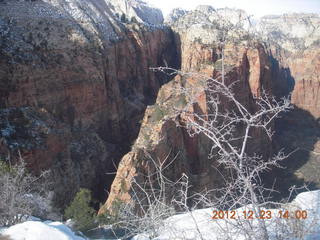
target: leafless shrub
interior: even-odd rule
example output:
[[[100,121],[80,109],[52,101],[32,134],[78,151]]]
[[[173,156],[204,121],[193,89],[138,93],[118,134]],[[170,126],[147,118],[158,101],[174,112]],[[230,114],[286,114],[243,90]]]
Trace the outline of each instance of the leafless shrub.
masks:
[[[250,109],[244,104],[239,101],[234,94],[236,83],[232,83],[228,85],[221,79],[215,79],[199,74],[188,73],[188,76],[204,81],[205,85],[202,86],[206,93],[208,108],[208,113],[201,114],[190,111],[191,107],[197,100],[197,94],[193,88],[181,87],[183,94],[188,95],[189,102],[184,109],[178,109],[178,114],[182,115],[183,122],[182,126],[188,130],[190,137],[199,134],[203,134],[209,138],[212,144],[209,157],[221,167],[225,170],[222,175],[224,180],[224,187],[210,191],[204,194],[199,194],[200,201],[207,206],[223,210],[230,210],[241,206],[250,205],[257,221],[257,230],[254,230],[251,225],[246,228],[249,238],[258,239],[256,238],[269,239],[265,221],[258,216],[265,207],[272,203],[268,197],[273,189],[268,189],[264,187],[260,177],[262,173],[274,167],[280,167],[279,162],[288,157],[282,152],[278,152],[274,156],[267,158],[261,154],[249,152],[249,144],[253,131],[259,131],[263,133],[271,139],[273,133],[272,128],[273,120],[278,117],[282,113],[288,111],[291,107],[289,98],[284,98],[277,100],[272,96],[268,95],[266,91],[261,91],[260,96],[253,96],[254,108]],[[246,223],[241,223],[242,228],[249,224],[247,220]],[[159,68],[160,71],[166,71],[166,68]],[[175,72],[178,74],[185,74],[178,71]],[[174,69],[169,69],[170,73]]]
[[[173,181],[167,177],[165,173],[167,168],[175,161],[176,157],[170,160],[169,155],[164,159],[156,159],[146,152],[149,160],[147,168],[145,173],[139,173],[139,176],[134,177],[131,182],[131,187],[130,194],[132,199],[128,202],[122,202],[117,208],[117,212],[112,213],[118,217],[112,225],[115,234],[115,236],[118,228],[120,228],[128,233],[125,237],[131,237],[138,234],[145,234],[152,238],[158,236],[161,229],[171,227],[166,225],[165,219],[171,216],[185,211],[189,207],[187,207],[189,183],[186,175],[181,176],[178,180]],[[144,181],[140,181],[143,177]]]
[[[20,162],[14,165],[1,162],[0,173],[0,226],[10,226],[23,221],[29,216],[33,214],[40,216],[50,209],[50,201],[48,198],[46,190],[47,178],[49,172],[42,172],[39,176],[35,176],[27,171],[26,164],[20,156]]]

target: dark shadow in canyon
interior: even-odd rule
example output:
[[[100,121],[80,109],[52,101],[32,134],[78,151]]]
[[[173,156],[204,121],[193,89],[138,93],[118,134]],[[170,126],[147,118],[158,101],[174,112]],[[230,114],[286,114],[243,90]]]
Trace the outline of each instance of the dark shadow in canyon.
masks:
[[[320,128],[319,119],[314,118],[311,113],[296,106],[294,108],[288,112],[281,114],[281,117],[275,120],[274,127],[274,134],[272,144],[273,153],[277,152],[282,150],[285,154],[291,154],[280,165],[284,168],[275,168],[268,172],[263,174],[262,180],[268,188],[273,188],[277,191],[273,195],[273,199],[277,201],[289,197],[289,188],[292,186],[300,187],[306,184],[311,191],[320,187],[320,178],[318,168],[320,161],[320,156],[313,152],[315,143],[320,139]],[[291,73],[289,68],[280,66],[282,65],[271,54],[269,58],[272,64],[272,86],[274,95],[278,98],[289,95],[293,90],[295,85],[295,80]],[[301,191],[306,189],[301,189],[294,192],[293,197]]]
[[[282,66],[281,64],[273,54],[269,50],[269,60],[271,63],[272,73],[271,71],[272,87],[272,93],[278,98],[280,98],[284,96],[289,96],[294,89],[295,84],[295,80],[291,73],[290,69],[287,67]]]
[[[291,155],[281,163],[282,168],[276,168],[264,175],[264,179],[268,187],[271,187],[274,183],[274,189],[278,191],[274,196],[275,200],[278,200],[288,196],[290,186],[302,187],[305,183],[309,190],[319,189],[320,185],[319,165],[320,161],[320,153],[314,152],[314,145],[320,138],[320,128],[319,119],[315,118],[307,111],[294,106],[294,109],[289,112],[283,114],[282,118],[276,120],[275,125],[275,133],[273,143],[273,147],[274,151],[279,151],[283,149],[284,153]],[[300,191],[305,191],[305,189],[301,189],[294,192],[293,197]]]
[[[133,144],[138,136],[141,126],[143,117],[144,117],[147,106],[155,104],[157,98],[158,92],[162,86],[172,80],[176,76],[157,71],[154,72],[150,69],[144,69],[149,74],[154,74],[159,84],[159,88],[155,89],[149,86],[145,86],[142,92],[144,97],[143,108],[132,112],[126,116],[120,124],[120,135],[116,136],[110,137],[110,129],[112,129],[112,122],[106,122],[99,130],[99,134],[113,149],[111,161],[108,161],[107,171],[109,174],[104,177],[100,178],[97,188],[98,190],[95,196],[100,202],[104,202],[107,198],[112,184],[115,177],[118,165],[122,157],[130,151]],[[180,39],[178,35],[173,32],[169,27],[168,30],[172,42],[170,47],[166,48],[165,50],[157,60],[157,65],[152,67],[163,67],[165,66],[176,69],[180,69],[181,65],[181,57],[178,53],[180,48]],[[136,96],[132,93],[124,93],[123,97],[129,99],[129,101],[134,101]],[[139,52],[138,43],[135,43],[135,47],[138,53]],[[137,57],[136,64],[139,64],[139,60]],[[107,77],[106,79],[106,88],[107,86]],[[123,89],[127,89],[124,85]],[[103,195],[101,189],[103,189]]]

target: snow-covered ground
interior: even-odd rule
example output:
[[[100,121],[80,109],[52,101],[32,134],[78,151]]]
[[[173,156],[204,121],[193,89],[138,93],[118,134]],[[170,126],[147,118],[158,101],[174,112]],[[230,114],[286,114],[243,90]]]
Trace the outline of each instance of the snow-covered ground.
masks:
[[[237,240],[248,239],[245,231],[253,233],[257,227],[257,219],[250,220],[243,217],[243,211],[249,212],[251,206],[246,206],[235,210],[235,219],[212,219],[213,214],[211,209],[204,209],[196,210],[190,213],[175,215],[165,220],[163,227],[159,232],[159,236],[152,240],[195,240],[199,239],[208,240],[232,239]],[[266,222],[269,234],[271,240],[285,239],[292,240],[304,239],[305,240],[320,240],[320,190],[299,194],[292,202],[283,207],[282,212],[283,219],[279,217],[280,209],[264,209],[266,212],[270,210],[272,215]],[[48,221],[44,222],[33,220],[18,224],[2,231],[2,234],[8,236],[13,240],[85,240],[85,238],[78,236],[67,226],[59,222],[52,222]],[[147,235],[140,235],[133,238],[133,240],[151,240]],[[283,214],[288,210],[288,218]],[[301,214],[304,210],[307,216]]]
[[[249,215],[250,206],[246,206],[235,210],[235,219],[228,219],[225,215],[223,219],[212,219],[213,215],[213,209],[206,209],[196,210],[191,213],[182,214],[173,216],[167,219],[158,237],[152,240],[196,240],[200,239],[207,240],[223,240],[221,239],[236,240],[249,239],[248,234],[252,239],[256,239],[251,232],[259,231],[257,219],[250,220],[244,218],[244,211]],[[292,202],[283,207],[282,212],[280,213],[280,209],[264,209],[266,214],[268,210],[272,213],[269,220],[264,220],[271,240],[285,239],[292,240],[302,239],[307,240],[320,240],[320,190],[299,194]],[[145,235],[138,235],[133,240],[149,240],[150,238]],[[307,212],[307,216],[302,215],[303,211]],[[288,209],[288,216],[284,215]],[[229,216],[231,215],[229,211]]]
[[[10,239],[15,240],[85,240],[85,238],[78,236],[68,227],[60,222],[54,222],[48,221],[44,222],[36,221],[26,221],[26,222],[19,224],[13,226],[3,231],[2,235],[10,237]]]

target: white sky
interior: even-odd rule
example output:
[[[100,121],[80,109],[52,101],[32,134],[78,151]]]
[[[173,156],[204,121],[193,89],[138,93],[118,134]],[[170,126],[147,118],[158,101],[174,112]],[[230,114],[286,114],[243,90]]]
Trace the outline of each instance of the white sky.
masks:
[[[296,12],[320,13],[320,0],[144,0],[159,8],[163,11],[164,17],[174,8],[180,7],[181,8],[190,10],[201,4],[210,5],[216,8],[228,7],[233,8],[239,8],[244,10],[248,13],[256,17],[260,17],[264,15],[271,14],[278,14]]]

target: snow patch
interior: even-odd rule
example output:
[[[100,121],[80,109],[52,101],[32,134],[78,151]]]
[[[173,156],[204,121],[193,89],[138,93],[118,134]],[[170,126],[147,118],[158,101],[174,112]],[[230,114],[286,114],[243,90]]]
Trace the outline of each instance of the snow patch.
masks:
[[[307,192],[299,194],[292,202],[284,206],[284,209],[263,209],[266,211],[268,210],[272,212],[272,218],[265,221],[270,238],[270,240],[282,239],[293,240],[299,239],[310,240],[320,239],[320,190],[317,191]],[[163,228],[159,230],[160,235],[152,240],[196,240],[201,239],[208,240],[225,239],[240,240],[248,239],[245,233],[241,227],[239,228],[236,227],[240,222],[241,217],[235,220],[231,219],[212,219],[212,212],[214,209],[209,208],[205,209],[195,210],[189,213],[175,215],[165,220]],[[307,219],[294,219],[294,214],[296,210],[299,211],[306,210],[308,214]],[[291,219],[279,218],[280,210],[285,211],[285,209],[290,209]],[[254,226],[258,226],[258,220],[244,220],[242,216],[242,220],[241,224]],[[237,216],[243,215],[243,211],[248,211],[252,207],[248,205],[235,210]],[[136,236],[133,240],[144,240],[151,239],[147,236],[142,234]],[[298,236],[294,236],[293,231],[299,229],[299,230],[303,237]],[[292,233],[292,237],[288,236]]]
[[[44,222],[34,221],[28,221],[23,223],[15,225],[3,231],[2,234],[8,236],[13,240],[44,240],[42,239],[50,240],[86,240],[81,237],[76,235],[72,230],[65,225],[60,222],[54,222],[48,221]]]

